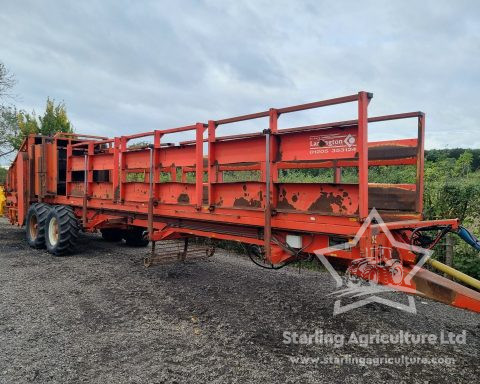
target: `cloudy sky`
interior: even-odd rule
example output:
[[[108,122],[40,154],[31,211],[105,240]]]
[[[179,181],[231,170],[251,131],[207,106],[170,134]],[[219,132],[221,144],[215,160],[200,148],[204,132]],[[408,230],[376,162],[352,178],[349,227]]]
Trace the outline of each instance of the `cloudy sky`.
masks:
[[[47,97],[64,102],[76,131],[111,136],[171,127],[349,94],[364,90],[375,93],[368,114],[373,115],[421,110],[427,113],[427,148],[480,147],[480,1],[241,1],[48,1],[0,0],[0,60],[17,76],[16,105],[27,110],[42,111]],[[282,127],[353,118],[356,110],[353,106],[282,117]],[[370,138],[411,137],[416,132],[412,121],[400,125],[370,126]],[[224,127],[219,134],[264,128],[267,122],[258,122],[256,127],[239,125]]]

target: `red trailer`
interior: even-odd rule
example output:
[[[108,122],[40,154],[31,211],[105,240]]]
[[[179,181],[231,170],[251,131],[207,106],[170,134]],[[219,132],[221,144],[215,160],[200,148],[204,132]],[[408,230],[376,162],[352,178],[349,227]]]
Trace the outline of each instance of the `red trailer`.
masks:
[[[339,247],[325,256],[346,262],[374,257],[378,266],[398,264],[409,272],[419,261],[418,247],[431,248],[449,231],[458,231],[460,227],[457,219],[422,221],[425,117],[421,111],[368,118],[368,106],[373,94],[361,92],[353,95],[282,108],[272,108],[262,112],[115,138],[59,133],[53,137],[29,136],[22,145],[9,171],[7,183],[7,214],[12,224],[25,225],[27,241],[35,248],[46,247],[51,254],[61,255],[73,252],[79,229],[90,233],[99,230],[107,241],[126,241],[135,246],[151,244],[154,253],[155,242],[174,239],[185,239],[185,255],[189,238],[194,237],[236,241],[246,244],[251,256],[263,259],[260,264],[276,268],[310,257],[315,251],[351,242],[352,246]],[[449,304],[480,312],[480,293],[421,268],[410,282],[400,285]],[[358,119],[298,127],[278,129],[278,120],[282,115],[344,103],[357,103]],[[400,140],[368,142],[368,128],[372,123],[414,118],[418,125],[418,137]],[[416,182],[411,184],[385,184],[368,182],[369,166],[416,166]],[[292,182],[281,176],[293,170],[320,169],[331,169],[331,179],[326,182]],[[259,132],[251,134],[217,136],[217,127],[247,120],[259,120]],[[373,223],[353,242],[373,207],[377,210],[390,233],[390,237],[381,231],[378,223]],[[196,140],[168,144],[168,134],[194,131]],[[358,179],[353,182],[342,182],[342,169],[354,169]],[[129,143],[137,139],[149,139],[151,144],[132,147]],[[381,283],[389,283],[380,273],[376,278]],[[465,279],[475,287],[478,281]],[[227,177],[233,173],[237,176],[233,181]]]

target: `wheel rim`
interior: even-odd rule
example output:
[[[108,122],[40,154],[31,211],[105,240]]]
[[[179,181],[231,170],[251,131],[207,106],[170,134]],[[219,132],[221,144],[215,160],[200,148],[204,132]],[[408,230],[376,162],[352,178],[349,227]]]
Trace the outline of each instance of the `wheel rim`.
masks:
[[[392,279],[395,285],[396,283],[397,285],[401,283],[403,279],[403,269],[402,267],[397,265],[391,271]]]
[[[58,240],[58,222],[56,217],[52,217],[49,223],[49,227],[48,234],[49,241],[52,246],[54,246],[57,244]]]
[[[29,232],[30,236],[31,239],[34,240],[37,238],[38,234],[38,220],[36,215],[32,215],[29,220],[28,227]]]

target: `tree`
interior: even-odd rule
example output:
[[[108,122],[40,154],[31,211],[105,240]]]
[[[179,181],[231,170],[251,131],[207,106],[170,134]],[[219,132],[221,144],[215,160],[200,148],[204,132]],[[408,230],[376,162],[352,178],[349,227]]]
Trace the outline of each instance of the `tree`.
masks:
[[[0,186],[4,184],[6,180],[7,173],[7,169],[0,167]],[[1,213],[1,208],[0,210],[0,215]]]
[[[12,146],[16,150],[18,150],[26,137],[31,134],[38,134],[40,131],[40,129],[38,121],[34,111],[30,114],[24,111],[19,111],[16,115],[16,128],[9,140]]]
[[[0,62],[0,158],[11,153],[15,150],[11,145],[9,140],[16,127],[16,112],[15,108],[5,105],[6,101],[13,96],[10,93],[16,82],[14,75],[8,70],[2,62]]]
[[[11,107],[0,107],[0,158],[9,154],[15,151],[16,147],[13,145],[13,141],[15,141],[15,135],[17,131],[17,112],[15,108]]]
[[[16,84],[16,80],[14,76],[6,67],[1,61],[0,64],[0,101],[2,101],[13,96],[10,93],[10,91],[14,86]]]
[[[71,124],[67,116],[66,108],[64,103],[60,103],[55,106],[54,101],[49,98],[47,100],[45,113],[43,117],[39,117],[40,126],[39,129],[39,133],[46,136],[52,136],[58,132],[72,133],[73,131]]]
[[[13,108],[4,111],[5,118],[0,119],[0,147],[3,149],[0,153],[0,157],[19,149],[25,138],[31,134],[37,134],[47,136],[52,136],[58,132],[63,132],[70,133],[74,131],[71,123],[68,118],[66,108],[64,103],[55,104],[55,102],[48,97],[46,105],[44,116],[37,116],[34,111],[28,113],[22,110],[18,111]],[[3,129],[2,121],[6,122]]]

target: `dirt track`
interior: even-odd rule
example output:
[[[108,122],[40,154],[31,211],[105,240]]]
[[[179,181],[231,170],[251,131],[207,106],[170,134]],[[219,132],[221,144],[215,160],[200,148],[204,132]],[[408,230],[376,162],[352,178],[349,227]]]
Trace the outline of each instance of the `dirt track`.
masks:
[[[76,256],[56,258],[43,251],[31,250],[25,243],[23,230],[10,226],[1,218],[0,225],[0,383],[47,382],[143,383],[200,382],[276,383],[305,382],[374,383],[477,382],[479,373],[480,315],[453,308],[424,299],[416,299],[418,315],[408,314],[376,303],[336,317],[332,316],[334,297],[326,296],[336,288],[328,274],[290,268],[275,272],[259,269],[244,257],[220,252],[210,260],[144,269],[142,261],[146,250],[106,243],[97,235],[83,235]],[[330,345],[287,345],[283,343],[283,331],[312,332],[316,329],[348,336],[352,333],[390,333],[402,330],[414,333],[467,332],[467,343],[463,345],[351,345],[335,348]],[[409,366],[384,364],[379,366],[292,363],[290,357],[348,356],[364,357],[395,356],[452,357],[456,359],[455,366],[414,364]]]

